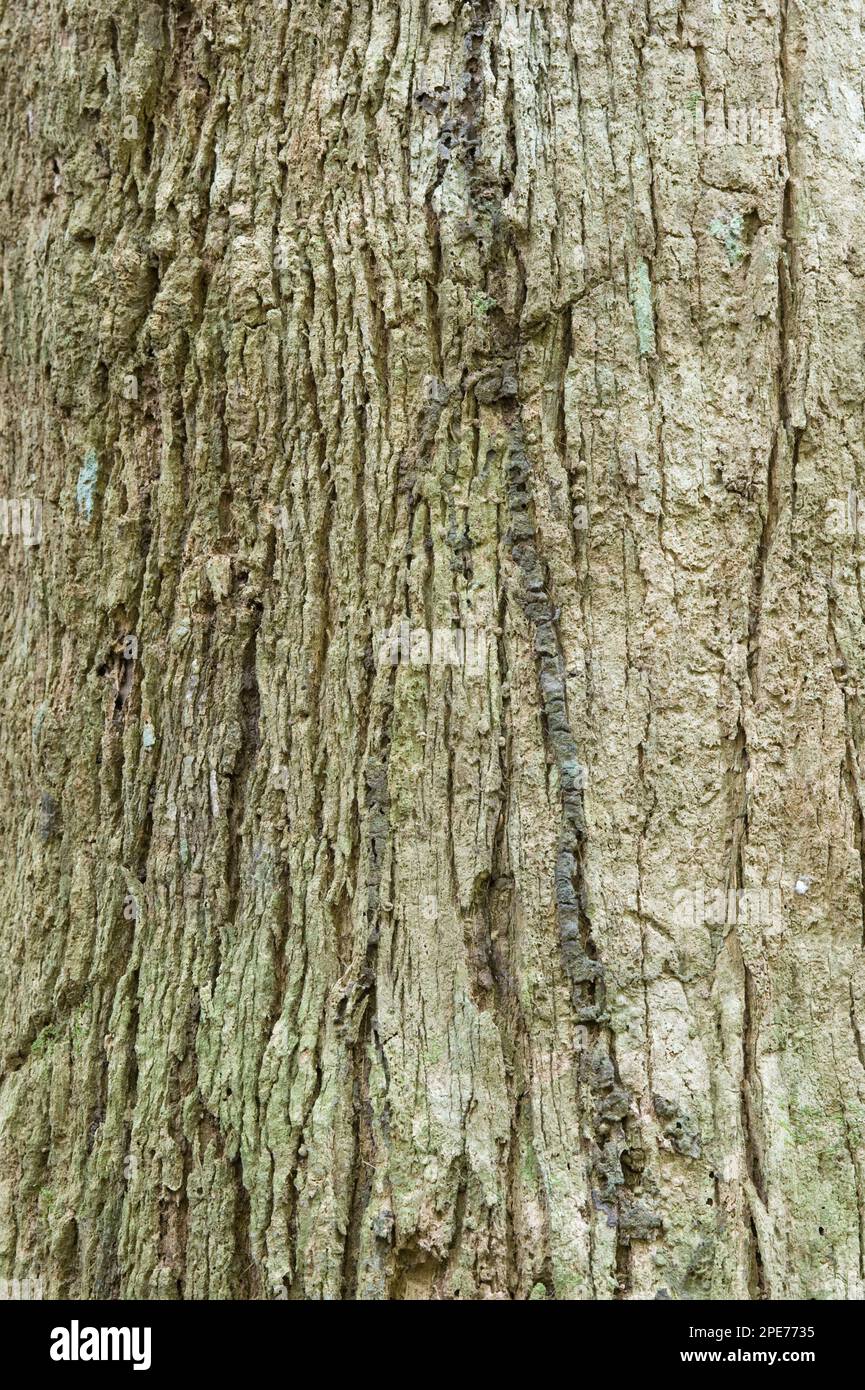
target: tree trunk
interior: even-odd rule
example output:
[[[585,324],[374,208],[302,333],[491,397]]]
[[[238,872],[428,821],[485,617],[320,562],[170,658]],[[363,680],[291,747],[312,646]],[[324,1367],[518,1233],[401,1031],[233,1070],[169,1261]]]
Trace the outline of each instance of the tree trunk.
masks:
[[[55,1297],[368,1299],[861,1298],[865,1295],[865,734],[860,697],[865,651],[856,487],[865,485],[865,121],[861,96],[862,0],[230,0],[40,0],[0,4],[3,465],[0,1272]]]

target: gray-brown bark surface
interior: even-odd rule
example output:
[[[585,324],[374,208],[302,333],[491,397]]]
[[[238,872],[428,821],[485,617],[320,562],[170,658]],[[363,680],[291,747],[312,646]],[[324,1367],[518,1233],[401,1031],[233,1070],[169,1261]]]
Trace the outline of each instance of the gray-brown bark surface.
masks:
[[[0,0],[0,449],[3,471],[0,949],[0,1275],[80,1298],[862,1298],[865,1201],[863,600],[856,488],[865,488],[863,0],[240,0],[149,3],[127,0]],[[41,501],[41,543],[9,522]],[[449,661],[443,643],[455,631],[467,648]]]

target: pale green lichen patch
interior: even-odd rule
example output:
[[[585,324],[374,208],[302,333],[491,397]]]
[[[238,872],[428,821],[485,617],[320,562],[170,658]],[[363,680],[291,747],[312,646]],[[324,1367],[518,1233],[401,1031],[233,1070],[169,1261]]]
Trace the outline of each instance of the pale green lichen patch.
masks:
[[[709,225],[709,233],[723,243],[730,267],[735,267],[745,257],[746,249],[742,240],[744,222],[741,214],[733,214],[727,221],[722,218],[714,218]]]
[[[87,448],[79,472],[76,484],[76,503],[79,512],[88,522],[92,519],[98,475],[98,459],[94,448]]]
[[[636,325],[639,350],[641,355],[654,355],[656,350],[654,311],[652,301],[652,289],[648,266],[645,260],[640,260],[631,280],[631,297]]]

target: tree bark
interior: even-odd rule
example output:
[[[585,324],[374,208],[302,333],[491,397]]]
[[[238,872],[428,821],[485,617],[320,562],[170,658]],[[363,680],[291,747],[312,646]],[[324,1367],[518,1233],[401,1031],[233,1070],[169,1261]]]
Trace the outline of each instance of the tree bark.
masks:
[[[435,1299],[857,1298],[865,1297],[865,770],[863,593],[856,488],[865,486],[865,191],[861,0],[217,0],[0,2],[3,522],[0,933],[0,1274],[72,1298]]]

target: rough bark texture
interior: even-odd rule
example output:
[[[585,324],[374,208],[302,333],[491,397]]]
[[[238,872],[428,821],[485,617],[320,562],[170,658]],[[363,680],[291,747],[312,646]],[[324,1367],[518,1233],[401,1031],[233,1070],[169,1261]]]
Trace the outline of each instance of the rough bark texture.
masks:
[[[0,1275],[75,1297],[367,1299],[865,1297],[864,632],[857,488],[865,489],[865,212],[862,0],[163,0],[0,0],[0,446],[6,499],[43,503],[41,544],[7,526],[2,559]],[[380,633],[401,622],[411,634],[483,633],[485,662],[388,652]]]

